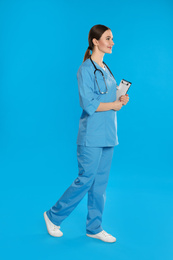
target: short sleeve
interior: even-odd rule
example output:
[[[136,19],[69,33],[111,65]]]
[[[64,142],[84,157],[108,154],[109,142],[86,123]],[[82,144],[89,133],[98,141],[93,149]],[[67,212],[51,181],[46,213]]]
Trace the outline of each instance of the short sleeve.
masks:
[[[92,78],[90,73],[92,73],[85,67],[80,67],[77,73],[78,86],[79,94],[80,107],[81,106],[83,110],[84,110],[90,115],[92,115],[97,109],[100,103],[100,102],[98,99],[94,98],[94,82]]]

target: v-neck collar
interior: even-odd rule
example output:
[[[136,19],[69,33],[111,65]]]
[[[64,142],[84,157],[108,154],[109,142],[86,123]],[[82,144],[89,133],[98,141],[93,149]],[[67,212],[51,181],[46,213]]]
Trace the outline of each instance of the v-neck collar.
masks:
[[[92,60],[95,64],[95,65],[104,70],[98,63],[93,60]],[[105,65],[105,67],[106,67],[106,66]]]
[[[100,70],[101,69],[103,72],[107,73],[107,68],[105,64],[104,67],[105,65],[105,69],[102,68],[98,63],[93,60],[92,60],[95,64],[97,68],[98,66]],[[92,63],[91,60],[89,61]]]
[[[101,70],[104,74],[106,78],[106,76],[110,77],[110,78],[115,80],[113,76],[111,74],[106,65],[105,66],[105,70],[96,62],[94,60],[91,61],[90,58],[88,58],[90,61],[92,65],[93,66],[92,62],[93,61],[97,68],[100,69],[101,69]]]

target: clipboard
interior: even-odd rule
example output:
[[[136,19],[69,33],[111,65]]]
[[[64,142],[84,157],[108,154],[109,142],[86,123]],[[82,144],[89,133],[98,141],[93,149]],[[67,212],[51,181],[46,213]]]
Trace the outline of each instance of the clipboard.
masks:
[[[116,89],[117,89],[116,92],[116,100],[120,100],[119,99],[121,95],[125,95],[129,89],[132,83],[124,79],[122,79],[119,85]]]

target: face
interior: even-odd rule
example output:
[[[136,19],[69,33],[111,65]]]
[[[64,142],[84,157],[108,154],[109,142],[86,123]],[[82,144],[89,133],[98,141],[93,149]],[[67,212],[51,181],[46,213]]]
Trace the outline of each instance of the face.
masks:
[[[98,49],[101,51],[105,53],[112,53],[112,48],[114,44],[113,40],[113,36],[111,30],[106,30],[102,35],[98,41],[95,38],[95,45],[97,45]]]

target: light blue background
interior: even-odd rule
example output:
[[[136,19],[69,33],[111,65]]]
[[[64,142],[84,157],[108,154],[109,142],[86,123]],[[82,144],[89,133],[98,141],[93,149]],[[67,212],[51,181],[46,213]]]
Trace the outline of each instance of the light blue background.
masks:
[[[172,78],[173,74],[173,5],[172,1],[145,1],[62,1],[49,0],[39,1],[10,1],[0,0],[0,166],[1,174],[0,195],[1,199],[0,210],[0,243],[2,259],[82,259],[94,259],[143,260],[165,259],[169,260],[173,258],[173,224],[172,220],[173,210],[172,202],[173,196],[172,138],[173,126]],[[52,238],[47,232],[43,216],[43,212],[52,206],[78,175],[76,148],[76,141],[80,116],[82,112],[79,102],[76,74],[88,46],[88,34],[91,27],[96,24],[103,24],[111,28],[115,44],[111,54],[105,54],[104,59],[113,73],[118,85],[123,77],[133,83],[129,91],[129,103],[117,112],[119,145],[115,147],[107,191],[107,198],[103,218],[103,228],[117,238],[116,243],[111,244],[86,237],[85,232],[87,209],[87,195],[61,226],[64,236],[60,238]]]

